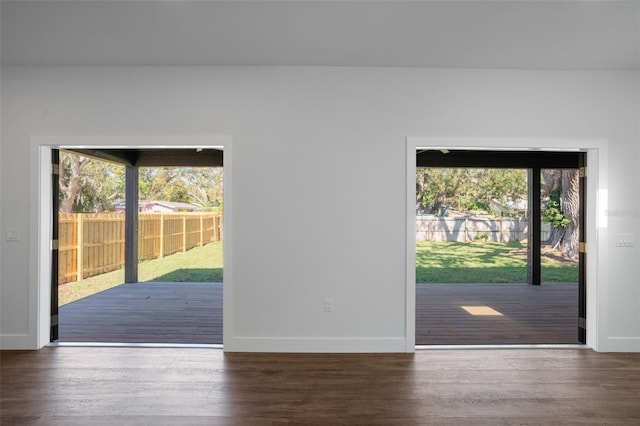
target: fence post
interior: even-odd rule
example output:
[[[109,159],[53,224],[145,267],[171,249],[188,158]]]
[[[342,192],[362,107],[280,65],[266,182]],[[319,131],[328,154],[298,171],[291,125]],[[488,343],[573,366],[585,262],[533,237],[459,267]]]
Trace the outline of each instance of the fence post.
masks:
[[[160,249],[159,250],[159,257],[157,258],[162,259],[164,256],[164,214],[160,214],[160,223],[159,228],[160,226],[160,230],[159,239],[160,237],[159,245]]]
[[[200,240],[199,245],[202,246],[204,245],[204,231],[203,214],[199,215],[200,233]]]
[[[465,216],[464,220],[462,228],[463,228],[464,232],[464,242],[469,242],[467,227],[467,219]],[[456,240],[457,242],[457,237]],[[454,228],[455,230],[455,227]]]
[[[187,250],[187,232],[186,219],[186,215],[183,215],[182,220],[182,252],[186,252]]]
[[[76,267],[76,281],[81,281],[83,278],[83,214],[79,213],[75,215],[77,219],[76,240],[76,258],[77,262]]]

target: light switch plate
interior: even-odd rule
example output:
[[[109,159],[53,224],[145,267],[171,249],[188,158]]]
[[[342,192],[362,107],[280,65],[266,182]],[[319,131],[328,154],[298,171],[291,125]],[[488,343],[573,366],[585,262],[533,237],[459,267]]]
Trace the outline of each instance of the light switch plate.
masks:
[[[634,245],[634,238],[633,233],[617,233],[616,236],[616,246],[619,247],[633,247]]]
[[[6,236],[6,240],[10,242],[15,242],[20,240],[20,230],[17,228],[7,228]]]

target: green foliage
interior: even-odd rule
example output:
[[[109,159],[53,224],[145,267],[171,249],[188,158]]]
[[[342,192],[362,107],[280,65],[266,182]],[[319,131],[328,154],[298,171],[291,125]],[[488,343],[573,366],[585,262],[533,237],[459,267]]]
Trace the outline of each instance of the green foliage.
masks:
[[[114,203],[125,198],[125,167],[121,165],[79,156],[62,150],[60,162],[61,167],[59,199],[61,203],[61,212],[89,212],[112,211]],[[223,177],[222,168],[165,167],[139,168],[139,195],[140,201],[151,201],[156,200],[188,203],[197,206],[202,210],[209,211],[221,210],[223,201]]]
[[[563,214],[560,203],[560,196],[559,192],[554,192],[546,203],[542,212],[542,221],[547,224],[553,227],[558,228],[564,228],[571,221]]]
[[[125,187],[125,167],[117,164],[95,160],[62,151],[60,158],[60,188],[59,199],[62,204],[67,196],[73,198],[62,211],[69,212],[88,212],[107,211],[111,210],[114,202],[124,197]]]
[[[222,205],[223,195],[223,177],[222,168],[202,168],[192,167],[172,168],[166,167],[164,168],[146,168],[140,169],[139,196],[141,200],[160,200],[189,203],[197,206],[204,210],[216,210]]]
[[[477,241],[479,240],[486,241],[488,240],[489,236],[486,232],[481,232],[476,234],[474,239]]]
[[[481,211],[490,212],[490,206],[488,203],[484,202],[472,201],[466,205],[466,209],[470,211]]]
[[[526,169],[495,169],[473,168],[417,168],[416,181],[417,199],[420,209],[425,212],[437,214],[443,205],[450,205],[457,210],[481,210],[490,211],[490,204],[493,199],[501,203],[516,202],[527,198],[527,190]]]

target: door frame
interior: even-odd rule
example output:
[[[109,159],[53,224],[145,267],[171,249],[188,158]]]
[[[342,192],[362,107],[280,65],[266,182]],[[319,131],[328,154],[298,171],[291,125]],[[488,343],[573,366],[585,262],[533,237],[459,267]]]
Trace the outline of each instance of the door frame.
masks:
[[[587,161],[586,214],[586,239],[589,243],[588,261],[586,265],[586,278],[587,324],[586,345],[596,350],[601,346],[597,336],[605,336],[606,324],[606,280],[601,278],[606,276],[607,270],[603,238],[599,238],[600,230],[607,227],[607,146],[607,141],[599,139],[551,139],[503,138],[453,138],[407,137],[406,142],[406,257],[405,286],[406,302],[405,339],[407,352],[415,351],[415,320],[416,316],[415,275],[415,189],[416,153],[418,149],[431,149],[494,151],[504,150],[515,151],[567,151],[586,152]]]
[[[205,148],[223,148],[224,219],[225,223],[223,251],[223,346],[233,334],[232,297],[233,292],[232,267],[233,216],[232,212],[233,146],[233,138],[229,135],[201,134],[177,134],[175,135],[90,135],[34,136],[30,137],[30,202],[31,208],[29,214],[30,229],[35,230],[29,235],[30,249],[30,275],[29,280],[31,293],[37,296],[31,298],[30,313],[30,323],[35,327],[36,349],[50,344],[51,309],[52,291],[51,287],[52,271],[51,243],[53,222],[52,215],[52,198],[51,157],[53,148],[95,148],[99,149],[134,148],[160,148],[164,149]]]

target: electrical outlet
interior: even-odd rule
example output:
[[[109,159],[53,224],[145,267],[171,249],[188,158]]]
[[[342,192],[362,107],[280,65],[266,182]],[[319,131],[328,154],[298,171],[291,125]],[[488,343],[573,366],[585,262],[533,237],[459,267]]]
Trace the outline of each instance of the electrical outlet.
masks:
[[[16,242],[20,240],[20,230],[17,228],[7,228],[6,236],[6,240],[9,242]]]
[[[331,299],[324,299],[323,304],[323,310],[325,313],[329,313],[333,311],[333,300]]]
[[[631,233],[617,233],[616,236],[616,246],[619,247],[633,247],[634,245],[633,234]]]

